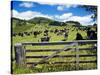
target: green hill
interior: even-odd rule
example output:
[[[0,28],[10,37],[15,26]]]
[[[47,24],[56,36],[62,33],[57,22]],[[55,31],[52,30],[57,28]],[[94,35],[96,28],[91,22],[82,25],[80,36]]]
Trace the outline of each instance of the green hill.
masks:
[[[12,28],[13,32],[21,32],[26,31],[31,29],[29,28],[31,28],[35,25],[31,23],[26,20],[24,20],[16,18],[11,18],[12,20]]]
[[[50,19],[42,17],[36,17],[32,19],[28,20],[24,20],[16,18],[12,17],[14,18],[10,18],[12,19],[12,26],[13,32],[18,32],[31,31],[37,29],[42,30],[40,29],[44,30],[46,28],[50,28],[52,26],[60,26],[58,27],[63,26],[72,26],[73,25],[78,26],[82,25],[80,23],[75,21],[71,21],[61,22]]]
[[[47,18],[41,17],[35,17],[35,18],[28,20],[28,22],[35,23],[35,24],[48,23],[52,22],[53,20]]]

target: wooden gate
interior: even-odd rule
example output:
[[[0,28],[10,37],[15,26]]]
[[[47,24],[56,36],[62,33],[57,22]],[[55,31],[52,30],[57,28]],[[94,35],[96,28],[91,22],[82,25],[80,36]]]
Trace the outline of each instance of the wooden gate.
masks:
[[[76,63],[76,68],[78,71],[79,67],[79,63],[96,63],[97,65],[97,41],[95,40],[77,40],[79,41],[75,41],[61,42],[37,42],[39,43],[31,42],[33,43],[29,42],[23,43],[19,43],[15,45],[15,51],[16,63],[17,67],[19,67],[26,64],[31,64],[33,68],[34,67],[37,66],[39,64],[47,64],[50,63],[45,61],[51,58],[64,57],[68,58],[66,57],[75,57],[76,59],[75,61],[61,62],[55,62],[52,64],[63,63]],[[64,48],[60,49],[52,49],[54,50],[49,49],[43,50],[44,49],[36,50],[26,50],[25,47],[26,46],[28,45],[37,46],[45,46],[56,45],[60,45],[58,46],[63,45],[65,45]],[[26,56],[26,53],[29,52],[45,52],[45,51],[49,52],[47,51],[53,51],[54,53],[49,56]],[[81,50],[92,50],[96,51],[96,54],[83,55],[81,54],[80,56],[79,51]],[[70,50],[74,50],[75,51],[75,55],[61,55],[63,56],[57,55],[63,51],[67,52],[68,51]],[[87,61],[83,60],[85,61],[81,61],[80,62],[79,57],[96,57],[96,60],[94,61],[89,60]],[[42,59],[38,62],[26,62],[26,58],[27,59],[30,58],[40,58]],[[80,45],[84,45],[86,44],[90,44],[93,45],[89,48],[79,48]]]

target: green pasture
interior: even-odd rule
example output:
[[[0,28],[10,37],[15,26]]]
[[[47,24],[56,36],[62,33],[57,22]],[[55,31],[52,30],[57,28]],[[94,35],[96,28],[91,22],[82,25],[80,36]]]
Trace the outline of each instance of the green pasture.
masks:
[[[13,72],[14,74],[29,73],[45,72],[63,71],[75,70],[75,64],[71,63],[62,64],[58,64],[54,65],[53,62],[57,62],[64,61],[64,62],[69,61],[74,61],[75,59],[75,57],[71,58],[72,57],[66,58],[59,57],[57,58],[52,58],[46,61],[51,62],[49,65],[45,64],[46,65],[41,64],[43,65],[37,65],[37,67],[33,68],[29,69],[31,68],[22,67],[17,69],[15,63],[15,61],[11,62],[13,63],[12,69],[13,67]],[[71,41],[75,40],[76,36],[76,33],[78,32],[82,35],[85,40],[87,37],[86,31],[83,31],[79,30],[77,32],[77,28],[78,27],[74,27],[70,25],[64,26],[48,26],[47,24],[43,25],[39,25],[29,24],[31,25],[23,26],[16,26],[18,27],[14,26],[13,28],[13,32],[22,32],[26,31],[29,32],[33,30],[33,31],[37,30],[38,32],[38,30],[43,31],[46,29],[51,30],[57,29],[61,29],[68,28],[69,30],[68,37],[66,41]],[[15,58],[14,50],[14,46],[16,43],[31,42],[40,42],[40,38],[43,37],[43,33],[39,35],[35,38],[34,35],[26,36],[22,37],[20,36],[12,37],[12,48],[13,46],[12,53],[13,53],[12,56],[13,54],[12,58]],[[26,51],[27,49],[31,50],[46,49],[60,49],[64,48],[64,45],[52,45],[50,46],[26,46]],[[89,69],[96,69],[97,65],[94,63],[85,63],[81,64],[80,62],[79,66],[80,70]],[[55,52],[30,52],[25,54],[27,55],[25,56],[47,56],[52,54]],[[64,38],[64,36],[62,35],[57,36],[56,34],[49,32],[49,35],[47,36],[51,36],[50,42],[57,41],[62,41]],[[81,50],[83,51],[79,51],[79,55],[97,54],[95,52],[88,50],[90,51],[86,50]],[[58,54],[59,55],[75,55],[75,50],[72,50],[68,51],[64,51]],[[96,60],[96,57],[80,57],[79,60],[85,60],[85,61],[89,60],[93,61],[91,60]],[[42,59],[38,58],[33,58],[29,59],[26,59],[26,62],[38,62]],[[88,44],[87,44],[85,45],[79,46],[79,48],[88,48],[92,46]],[[74,30],[74,31],[71,30],[75,29]]]

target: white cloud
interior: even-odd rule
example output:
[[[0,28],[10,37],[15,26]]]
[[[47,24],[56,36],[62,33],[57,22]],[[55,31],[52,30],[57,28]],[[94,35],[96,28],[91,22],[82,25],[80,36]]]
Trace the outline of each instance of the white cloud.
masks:
[[[67,4],[65,5],[59,5],[57,8],[57,10],[62,11],[66,9],[72,8],[70,7],[76,8],[78,5]]]
[[[30,8],[34,6],[32,2],[24,2],[19,5],[21,7],[25,7]]]
[[[61,15],[56,15],[55,18],[60,19],[62,21],[66,19],[67,19],[73,15],[72,13],[65,13]]]
[[[31,19],[35,17],[44,17],[52,19],[52,16],[46,15],[39,12],[33,11],[31,11],[19,12],[15,10],[12,10],[12,17],[14,17],[27,20]]]
[[[67,4],[66,7],[67,8],[72,8],[70,7],[76,8],[78,5]]]
[[[93,25],[94,23],[92,17],[91,19],[92,14],[84,16],[76,16],[71,13],[65,13],[61,15],[56,15],[54,16],[55,20],[62,21],[62,22],[71,21],[77,21],[81,23],[83,25]]]
[[[59,6],[58,5],[57,10],[62,11],[64,10],[64,6]]]
[[[52,5],[57,5],[59,3],[49,2],[36,2],[42,5],[49,5],[54,6]]]
[[[17,17],[18,16],[18,12],[16,10],[12,10],[12,15],[13,17]]]
[[[91,17],[92,13],[91,15],[87,15],[82,17],[83,16],[74,16],[74,15],[70,17],[69,18],[64,20],[65,21],[77,21],[84,25],[89,25],[94,23]]]

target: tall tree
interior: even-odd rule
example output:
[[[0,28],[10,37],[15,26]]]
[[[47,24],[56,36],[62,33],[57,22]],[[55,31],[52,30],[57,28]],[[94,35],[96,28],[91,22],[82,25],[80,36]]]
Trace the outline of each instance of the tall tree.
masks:
[[[97,19],[97,6],[93,6],[83,5],[81,7],[85,9],[86,9],[86,11],[94,13],[93,14],[91,17],[91,19],[92,17],[95,22]]]

